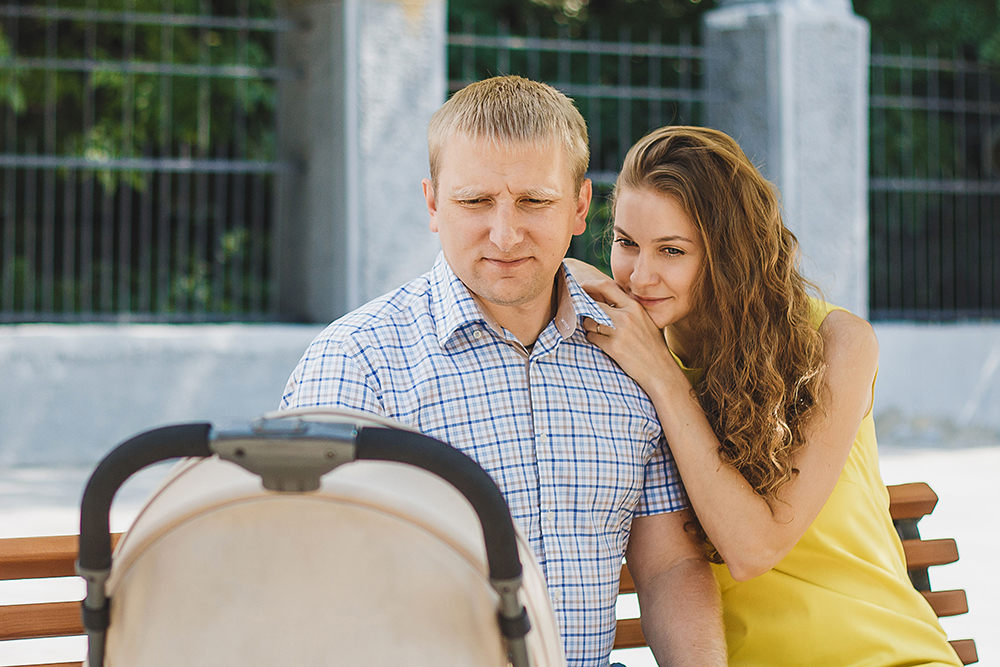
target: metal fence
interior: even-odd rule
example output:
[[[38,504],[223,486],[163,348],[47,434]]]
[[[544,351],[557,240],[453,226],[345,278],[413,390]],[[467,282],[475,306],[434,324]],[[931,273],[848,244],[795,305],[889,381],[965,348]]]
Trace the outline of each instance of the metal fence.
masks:
[[[511,35],[508,23],[502,21],[479,27],[470,17],[452,24],[448,37],[448,78],[450,91],[455,91],[473,81],[499,74],[517,74],[549,83],[573,99],[588,123],[591,158],[589,175],[596,187],[587,234],[575,238],[569,254],[604,265],[608,261],[603,234],[608,218],[606,197],[629,147],[650,130],[668,124],[701,124],[705,99],[702,86],[704,49],[693,44],[690,32],[665,36],[656,24],[642,31],[625,28],[608,37],[595,25],[584,35],[571,36],[569,27],[552,22],[543,30],[537,21],[527,21],[525,35]]]
[[[908,47],[891,54],[876,46],[871,67],[870,217],[871,221],[870,258],[870,311],[873,319],[939,320],[1000,317],[1000,69],[977,63],[959,52],[940,55],[932,47],[917,56]]]
[[[277,39],[292,26],[276,17],[273,0],[38,0],[0,5],[0,322],[53,321],[190,321],[278,319],[274,246],[281,233],[274,211],[276,180],[290,167],[276,160],[276,83],[287,74],[277,62]],[[874,51],[871,72],[871,315],[873,319],[1000,318],[1000,73],[956,53],[942,57],[931,48],[925,53]],[[591,173],[597,189],[588,234],[575,239],[570,254],[604,264],[607,246],[601,237],[609,215],[605,197],[629,146],[649,130],[665,124],[702,124],[706,97],[702,84],[704,53],[688,33],[664,35],[657,26],[602,34],[597,26],[578,36],[566,26],[528,22],[523,34],[513,34],[504,22],[476,25],[472,18],[452,18],[448,40],[448,82],[452,92],[478,78],[512,72],[551,83],[574,99],[590,127]]]
[[[277,80],[285,74],[275,63],[277,34],[291,27],[274,17],[273,3],[254,0],[42,0],[0,4],[0,322],[51,321],[194,321],[271,319],[277,316],[273,295],[274,181],[287,167],[276,161],[274,110]]]

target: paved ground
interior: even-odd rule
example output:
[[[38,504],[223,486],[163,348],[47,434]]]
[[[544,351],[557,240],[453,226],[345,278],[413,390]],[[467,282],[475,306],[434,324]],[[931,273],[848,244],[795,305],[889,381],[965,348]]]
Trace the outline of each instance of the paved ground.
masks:
[[[1000,447],[960,448],[912,448],[884,447],[882,453],[882,473],[887,484],[926,480],[942,498],[933,514],[920,522],[921,533],[924,538],[952,537],[957,539],[961,557],[958,563],[938,567],[931,571],[931,583],[935,589],[964,588],[968,594],[970,613],[942,621],[950,638],[975,638],[982,666],[1000,663],[1000,570],[996,565],[1000,544],[996,513],[1000,506]],[[90,470],[77,468],[23,468],[0,470],[0,536],[18,536],[74,533],[78,531],[77,505]],[[53,662],[83,659],[85,643],[77,638],[7,642],[0,644],[0,667],[29,661]],[[127,483],[118,496],[112,514],[112,530],[122,530],[128,525],[142,501],[164,473],[164,466],[146,471]],[[619,651],[613,657],[631,667],[647,667],[655,664],[647,650]],[[15,604],[26,601],[25,589],[17,582],[0,582],[0,604]],[[51,581],[50,599],[80,599],[80,588]]]

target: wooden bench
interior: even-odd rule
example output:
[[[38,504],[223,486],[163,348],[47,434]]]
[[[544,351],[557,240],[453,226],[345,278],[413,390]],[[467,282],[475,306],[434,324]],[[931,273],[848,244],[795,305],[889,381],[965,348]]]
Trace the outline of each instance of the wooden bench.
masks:
[[[890,487],[890,512],[903,543],[909,573],[915,587],[923,593],[939,617],[961,614],[969,611],[964,590],[931,591],[928,582],[927,567],[954,562],[959,558],[955,539],[921,540],[916,523],[935,508],[938,498],[926,483],[914,483]],[[43,537],[0,539],[0,580],[33,579],[55,577],[73,577],[78,545],[77,536],[49,536]],[[0,641],[83,635],[79,601],[0,606]],[[633,648],[646,646],[638,618],[618,620],[615,648]],[[978,661],[974,640],[950,641],[964,665]],[[634,593],[634,585],[627,568],[623,566],[619,594]],[[82,662],[49,663],[46,667],[78,667]],[[116,543],[120,535],[113,535]]]
[[[921,540],[917,526],[918,520],[932,512],[939,498],[927,484],[922,482],[888,486],[890,498],[890,513],[897,531],[902,541],[909,576],[915,587],[928,601],[938,617],[953,616],[969,612],[965,590],[931,591],[928,578],[928,567],[955,562],[959,557],[955,540],[950,538],[930,540]],[[615,649],[643,647],[647,645],[641,629],[639,618],[618,620]],[[977,663],[978,657],[974,639],[950,640],[963,665]],[[626,567],[622,567],[619,595],[634,593],[636,588]]]

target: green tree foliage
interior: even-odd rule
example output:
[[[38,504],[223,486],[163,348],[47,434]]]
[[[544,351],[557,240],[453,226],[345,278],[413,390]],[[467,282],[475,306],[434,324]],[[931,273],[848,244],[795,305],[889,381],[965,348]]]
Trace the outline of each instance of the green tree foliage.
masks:
[[[853,0],[854,11],[871,22],[873,40],[889,45],[903,43],[918,45],[936,43],[942,51],[958,48],[992,62],[1000,63],[1000,0]],[[718,0],[450,0],[449,11],[453,23],[468,15],[474,17],[479,26],[500,19],[508,21],[513,33],[531,17],[569,26],[576,34],[583,34],[589,25],[599,25],[608,35],[620,25],[641,26],[655,24],[697,31],[703,14],[719,5]]]
[[[620,27],[635,27],[659,25],[668,39],[684,31],[697,32],[702,13],[716,6],[716,0],[450,0],[449,15],[453,25],[460,25],[463,19],[473,19],[477,25],[487,25],[505,20],[513,33],[522,34],[529,21],[535,20],[543,26],[543,35],[546,27],[566,26],[571,36],[585,36],[591,27],[599,27],[603,34],[616,35]]]
[[[19,116],[18,133],[22,141],[35,140],[62,154],[93,158],[124,157],[151,151],[165,155],[177,155],[181,146],[193,146],[193,151],[210,155],[214,146],[230,146],[252,159],[268,159],[274,155],[273,85],[263,80],[221,76],[210,78],[184,74],[168,76],[152,73],[131,73],[98,68],[91,73],[70,70],[57,72],[36,67],[0,70],[0,100]],[[78,60],[178,66],[272,67],[274,62],[273,35],[247,30],[242,40],[239,30],[156,24],[21,17],[0,22],[0,58]],[[24,5],[65,10],[89,10],[100,13],[120,13],[266,17],[273,16],[273,0],[61,0],[57,3],[35,0]],[[44,122],[54,108],[56,136],[46,136]],[[86,109],[92,93],[92,109]]]
[[[967,56],[978,57],[989,62],[1000,63],[1000,2],[996,0],[962,0],[943,2],[939,0],[855,0],[854,5],[856,13],[870,20],[873,40],[881,42],[891,49],[899,43],[921,46],[933,43],[937,44],[942,54],[955,48]]]

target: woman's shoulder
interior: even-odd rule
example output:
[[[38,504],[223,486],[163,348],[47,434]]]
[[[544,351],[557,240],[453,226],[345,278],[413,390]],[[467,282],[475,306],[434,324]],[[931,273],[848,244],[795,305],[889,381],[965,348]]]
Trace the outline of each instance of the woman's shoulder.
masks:
[[[873,363],[877,363],[878,353],[878,342],[873,328],[869,322],[845,309],[810,296],[811,315],[813,323],[823,339],[825,350],[825,357],[828,363],[835,358],[845,358],[863,361],[869,360]]]

